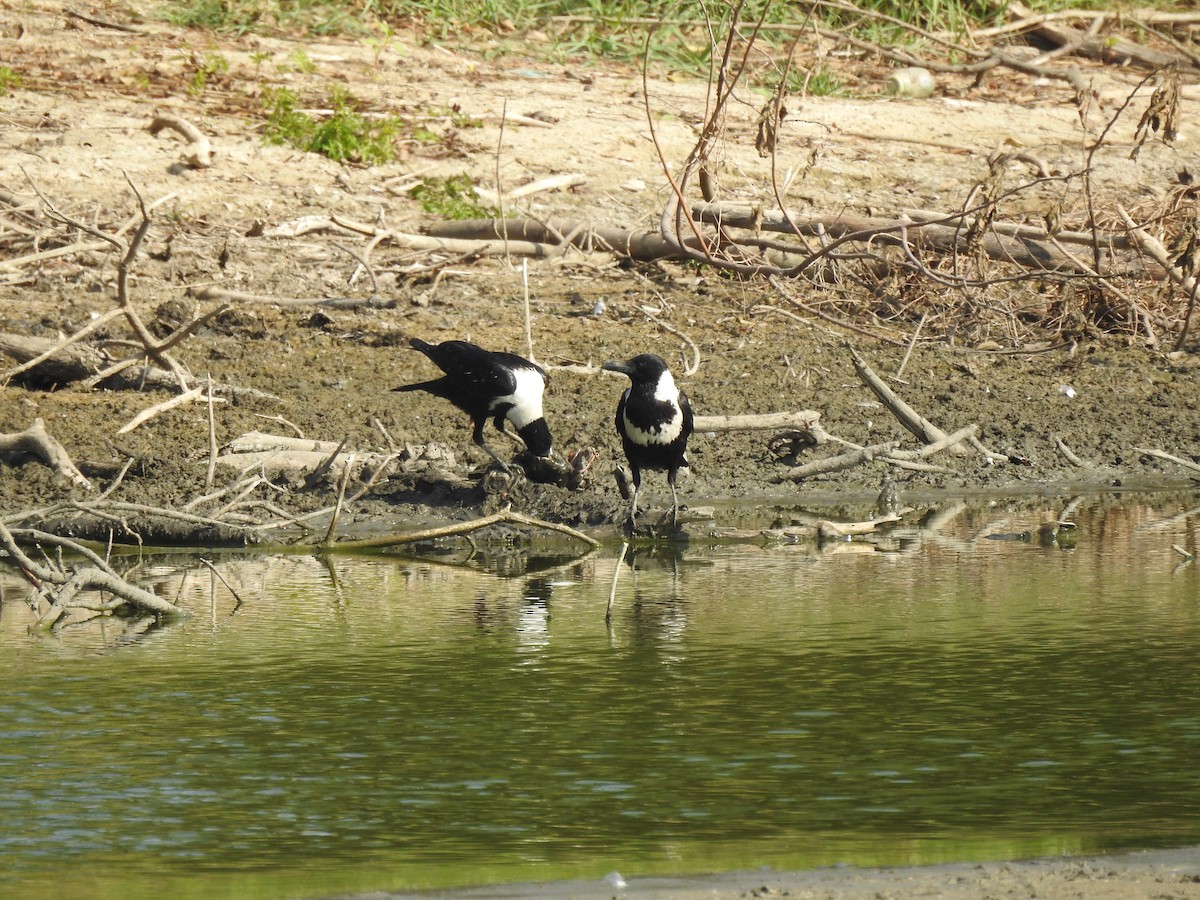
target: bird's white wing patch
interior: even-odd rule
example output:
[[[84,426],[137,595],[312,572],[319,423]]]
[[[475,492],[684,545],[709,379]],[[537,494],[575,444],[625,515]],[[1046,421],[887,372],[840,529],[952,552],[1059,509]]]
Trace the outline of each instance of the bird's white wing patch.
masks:
[[[507,418],[518,430],[543,417],[542,399],[545,385],[542,376],[534,369],[519,368],[513,371],[516,384],[511,394],[496,398],[489,407],[494,410],[501,406],[512,404],[512,408],[507,412]]]

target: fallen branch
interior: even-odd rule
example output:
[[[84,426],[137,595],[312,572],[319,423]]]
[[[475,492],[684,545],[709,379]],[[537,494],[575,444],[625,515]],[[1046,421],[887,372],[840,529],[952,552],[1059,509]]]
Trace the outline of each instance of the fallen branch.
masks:
[[[860,379],[895,417],[901,425],[925,444],[931,444],[949,439],[949,435],[920,415],[906,403],[876,374],[859,354],[852,347],[850,351],[855,369]],[[957,443],[951,446],[952,452],[964,453]]]
[[[24,431],[11,434],[0,434],[0,453],[25,453],[36,457],[75,484],[88,490],[92,490],[92,484],[75,466],[65,448],[46,431],[43,418],[36,418],[31,426]]]
[[[861,522],[841,523],[825,520],[819,521],[817,525],[818,536],[822,539],[836,539],[856,535],[872,533],[878,530],[879,525],[901,521],[901,516],[895,513],[890,513],[876,518]]]
[[[792,412],[782,412],[759,414],[694,416],[694,431],[699,432],[719,432],[769,430],[781,428],[795,428],[817,434],[825,434],[819,424],[821,413],[810,409]]]
[[[328,546],[322,545],[321,550],[347,550],[376,549],[470,533],[495,524],[513,524],[544,529],[567,535],[593,548],[598,547],[600,543],[589,536],[566,525],[539,520],[511,510],[503,510],[496,513],[466,522],[381,537],[339,542]]]
[[[564,235],[571,235],[569,245],[586,252],[605,252],[640,261],[691,258],[686,254],[679,253],[673,244],[654,232],[634,231],[612,227],[592,226],[586,223],[558,220],[541,221],[523,218],[507,219],[474,219],[436,223],[425,230],[427,234],[435,237],[482,240],[494,239],[557,244]]]
[[[901,444],[898,440],[866,447],[808,463],[804,465],[791,468],[779,476],[779,480],[785,479],[801,480],[834,472],[843,471],[872,461],[894,450]]]
[[[1190,471],[1200,473],[1200,465],[1193,462],[1156,449],[1135,447],[1134,446],[1133,451],[1140,453],[1178,465]]]
[[[58,591],[49,591],[50,600],[58,609],[51,621],[57,618],[67,608],[78,607],[108,611],[126,603],[160,616],[174,617],[186,615],[182,609],[158,596],[125,581],[95,554],[75,541],[31,529],[12,532],[0,521],[0,546],[5,552],[0,561],[18,569],[25,579],[40,589],[47,590],[50,585],[58,585]],[[89,560],[90,565],[71,568],[41,564],[21,550],[20,543],[38,544],[49,543],[77,552]],[[112,593],[116,599],[100,603],[78,599],[79,593],[90,588]]]
[[[99,316],[74,334],[54,343],[42,352],[28,360],[0,375],[0,383],[7,383],[14,377],[39,365],[116,317],[123,315],[123,311],[119,309],[113,309]],[[0,339],[7,337],[0,334]]]
[[[710,202],[692,204],[691,211],[697,221],[719,227],[807,236],[884,246],[905,246],[947,254],[974,252],[969,241],[979,222],[973,217],[920,210],[908,210],[901,219],[857,216],[840,213],[827,215],[802,213],[789,210],[765,210],[743,204]],[[1128,251],[1119,261],[1124,270],[1135,276],[1160,280],[1166,273],[1132,253],[1134,245],[1125,235],[1076,232],[1051,233],[1044,229],[1022,224],[989,223],[987,230],[979,239],[978,250],[991,259],[1019,264],[1029,269],[1087,275],[1091,272],[1073,257],[1056,246],[1054,242],[1092,247],[1097,243],[1113,251]],[[809,255],[807,248],[798,245],[789,252]],[[795,275],[795,270],[780,267],[779,274]]]
[[[213,152],[208,138],[193,125],[180,117],[168,113],[156,112],[147,129],[152,136],[165,129],[171,129],[182,135],[188,143],[185,153],[185,161],[190,168],[206,168],[212,165]]]
[[[205,386],[198,386],[151,407],[146,408],[127,423],[117,430],[118,435],[125,434],[130,432],[156,416],[182,405],[190,403],[202,398],[205,392]]]

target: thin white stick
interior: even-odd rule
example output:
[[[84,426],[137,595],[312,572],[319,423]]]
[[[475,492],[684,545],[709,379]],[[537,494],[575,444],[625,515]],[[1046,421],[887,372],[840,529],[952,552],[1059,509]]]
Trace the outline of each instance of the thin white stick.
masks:
[[[205,388],[200,386],[181,394],[177,395],[162,403],[145,409],[117,431],[117,435],[129,433],[155,416],[179,406],[192,402],[203,396]]]
[[[527,259],[522,258],[522,277],[525,331],[528,358],[531,362],[535,362],[532,337],[528,273]]]
[[[617,560],[610,587],[610,591],[605,618],[606,622],[611,621],[611,613],[614,602],[620,572],[630,543],[627,541],[622,544],[621,552]]]

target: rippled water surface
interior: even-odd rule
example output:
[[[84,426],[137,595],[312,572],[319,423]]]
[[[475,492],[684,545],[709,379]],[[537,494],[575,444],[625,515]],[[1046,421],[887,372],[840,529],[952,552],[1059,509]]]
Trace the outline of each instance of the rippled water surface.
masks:
[[[7,581],[0,617],[0,894],[80,896],[295,896],[492,882],[781,867],[1009,858],[1200,843],[1200,584],[1173,544],[1195,552],[1197,519],[1186,499],[1145,504],[1092,500],[1078,506],[1075,549],[1018,538],[1055,514],[1045,509],[963,509],[936,532],[913,529],[883,545],[744,544],[639,553],[621,566],[611,624],[603,619],[619,548],[566,564],[534,557],[504,560],[503,570],[392,558],[211,557],[224,580],[182,557],[143,560],[145,576],[195,614],[183,624],[147,631],[135,621],[110,619],[33,632],[23,590]]]

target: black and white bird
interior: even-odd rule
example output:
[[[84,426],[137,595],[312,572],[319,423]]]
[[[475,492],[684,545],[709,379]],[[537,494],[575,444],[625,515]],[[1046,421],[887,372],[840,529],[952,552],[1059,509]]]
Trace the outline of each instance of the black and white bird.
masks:
[[[687,397],[677,386],[667,365],[659,356],[643,353],[625,362],[605,362],[601,368],[627,375],[633,384],[624,391],[618,404],[615,422],[631,470],[633,486],[629,524],[633,528],[637,510],[637,499],[643,469],[665,470],[672,495],[672,528],[677,525],[678,505],[675,483],[679,468],[688,466],[686,455],[687,441],[693,430],[693,414]]]
[[[549,457],[552,449],[552,437],[544,417],[542,401],[547,375],[541,367],[515,354],[489,351],[469,342],[447,341],[434,345],[412,337],[410,345],[430,358],[445,374],[440,378],[395,388],[395,391],[423,391],[445,399],[470,416],[473,426],[473,440],[505,469],[509,468],[484,440],[483,432],[488,420],[492,419],[496,428],[503,432],[505,419],[512,423],[529,451],[537,457]]]

